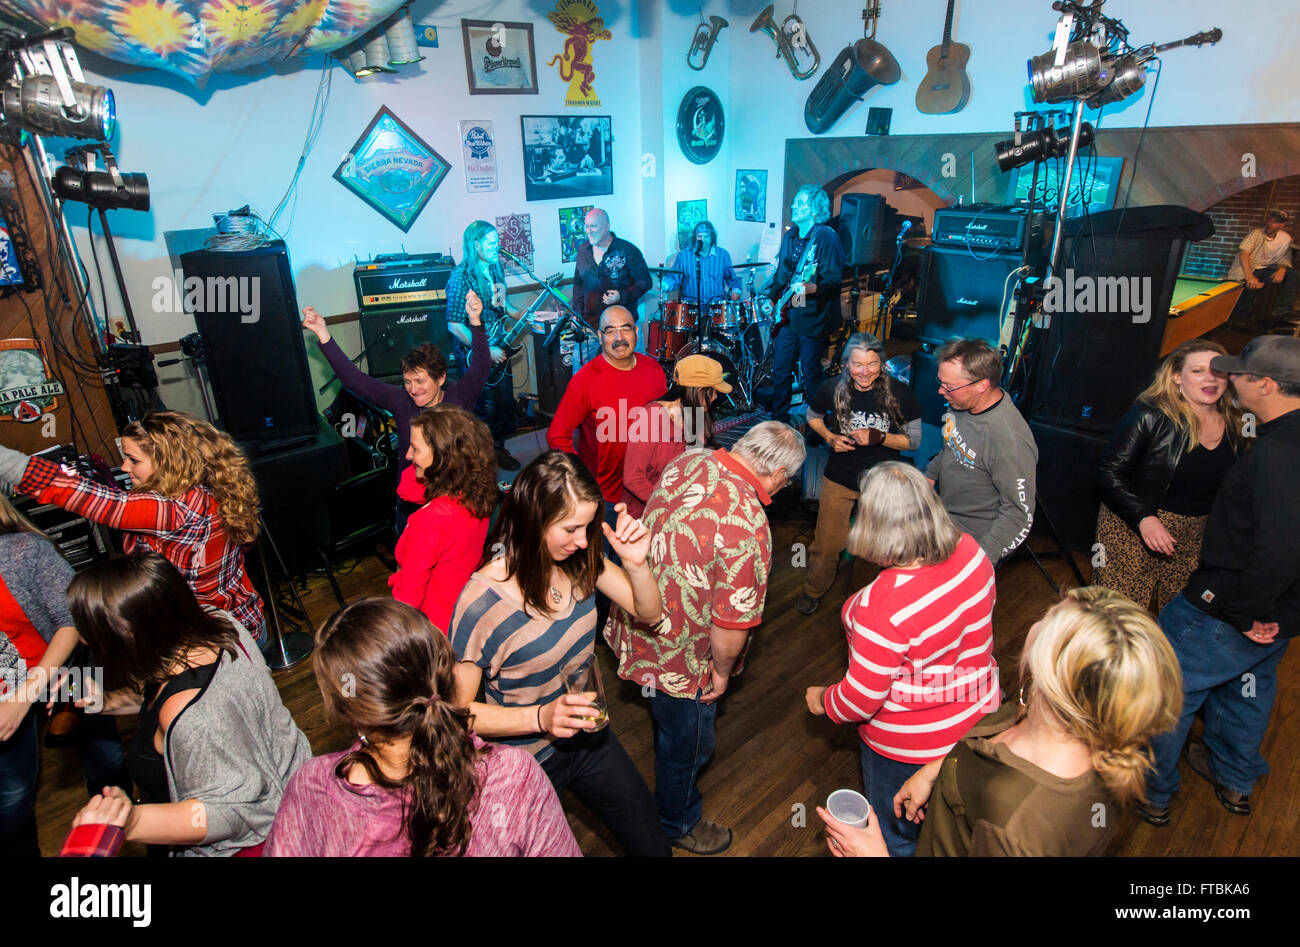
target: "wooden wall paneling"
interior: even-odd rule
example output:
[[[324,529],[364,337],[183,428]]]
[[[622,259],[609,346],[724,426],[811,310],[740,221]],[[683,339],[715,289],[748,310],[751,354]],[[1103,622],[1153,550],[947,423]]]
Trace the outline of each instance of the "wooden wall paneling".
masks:
[[[84,314],[75,312],[79,300],[67,301],[55,277],[58,264],[56,233],[44,210],[22,151],[13,145],[0,147],[0,171],[7,170],[15,182],[14,196],[22,211],[18,224],[23,227],[38,264],[43,288],[35,291],[16,292],[0,300],[0,339],[35,337],[42,342],[49,370],[64,384],[65,391],[53,412],[53,425],[43,420],[28,424],[9,420],[0,421],[0,443],[29,453],[59,444],[75,443],[82,452],[99,453],[113,465],[121,461],[115,442],[117,430],[101,375],[79,367],[55,344],[55,340],[86,364],[94,363],[93,348]],[[75,285],[60,265],[62,284],[72,295]]]

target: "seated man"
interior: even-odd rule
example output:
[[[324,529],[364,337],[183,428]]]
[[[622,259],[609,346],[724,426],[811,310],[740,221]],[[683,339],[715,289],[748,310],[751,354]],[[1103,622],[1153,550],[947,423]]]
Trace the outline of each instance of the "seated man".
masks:
[[[1245,282],[1248,289],[1257,291],[1264,288],[1267,283],[1279,284],[1267,322],[1260,328],[1267,328],[1291,318],[1297,289],[1297,279],[1291,266],[1292,236],[1281,228],[1290,219],[1285,211],[1273,210],[1268,213],[1264,227],[1252,230],[1243,240],[1228,272],[1227,279]],[[1245,304],[1253,307],[1255,297],[1250,296],[1251,302]]]

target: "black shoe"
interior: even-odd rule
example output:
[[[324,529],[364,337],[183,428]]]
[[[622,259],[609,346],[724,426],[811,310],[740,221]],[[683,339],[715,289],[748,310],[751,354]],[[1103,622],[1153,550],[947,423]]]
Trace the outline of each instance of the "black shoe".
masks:
[[[821,597],[812,597],[805,594],[801,594],[796,604],[797,610],[804,615],[812,615],[820,605]]]
[[[1226,810],[1233,814],[1246,816],[1251,814],[1250,795],[1234,791],[1222,785],[1213,775],[1210,766],[1210,752],[1203,741],[1193,741],[1187,745],[1186,752],[1188,763],[1195,772],[1209,782],[1214,788],[1216,797]]]
[[[497,448],[495,452],[499,468],[506,471],[511,472],[517,471],[521,469],[521,463],[503,448]]]
[[[1168,807],[1159,807],[1151,805],[1142,799],[1134,803],[1134,809],[1139,818],[1151,825],[1158,827],[1168,826],[1170,820],[1170,813]]]

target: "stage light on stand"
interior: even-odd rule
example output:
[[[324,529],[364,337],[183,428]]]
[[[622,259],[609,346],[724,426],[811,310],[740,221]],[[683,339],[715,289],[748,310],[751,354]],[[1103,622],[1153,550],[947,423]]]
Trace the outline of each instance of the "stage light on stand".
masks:
[[[1086,100],[1086,104],[1091,108],[1098,109],[1105,105],[1119,102],[1140,90],[1145,82],[1145,68],[1149,58],[1140,58],[1135,54],[1112,60],[1104,65],[1104,71],[1111,77],[1105,86]]]
[[[408,7],[403,7],[386,22],[384,32],[390,53],[389,65],[400,66],[422,61],[425,57],[419,54],[417,40]]]
[[[1017,137],[995,143],[996,156],[1000,170],[1005,172],[1031,162],[1064,155],[1068,151],[1070,142],[1070,129],[1047,127],[1022,133]],[[1080,127],[1079,147],[1086,147],[1092,144],[1095,136],[1094,126],[1085,122]]]
[[[148,211],[150,204],[150,195],[147,177],[144,173],[113,173],[106,171],[86,171],[64,165],[56,170],[52,182],[53,191],[61,200],[71,200],[87,204],[93,207],[107,209],[126,209]]]
[[[1029,59],[1027,65],[1033,100],[1037,103],[1055,104],[1087,96],[1098,90],[1098,83],[1103,73],[1101,50],[1088,41],[1079,41],[1068,44],[1064,61],[1059,65],[1055,65],[1056,51],[1052,50]]]
[[[0,100],[4,123],[17,125],[31,132],[62,137],[107,141],[113,138],[117,127],[114,95],[110,89],[77,81],[67,82],[74,103],[69,106],[54,75],[31,75],[4,87]]]

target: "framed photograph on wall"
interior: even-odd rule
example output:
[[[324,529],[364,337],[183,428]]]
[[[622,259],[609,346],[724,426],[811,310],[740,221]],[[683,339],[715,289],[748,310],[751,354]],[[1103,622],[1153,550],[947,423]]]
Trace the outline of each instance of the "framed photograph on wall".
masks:
[[[582,198],[613,194],[611,116],[537,116],[523,115],[521,119],[526,195],[526,201]]]
[[[510,22],[461,19],[469,94],[538,94],[538,85],[532,23]]]

